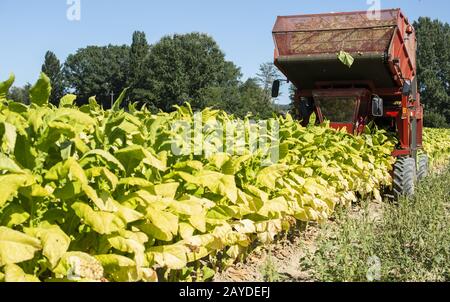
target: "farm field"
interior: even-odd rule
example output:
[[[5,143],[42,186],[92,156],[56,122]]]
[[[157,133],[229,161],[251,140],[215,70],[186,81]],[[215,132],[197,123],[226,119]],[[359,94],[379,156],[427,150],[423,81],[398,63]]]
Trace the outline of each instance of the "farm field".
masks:
[[[0,281],[210,281],[217,271],[245,258],[248,251],[257,245],[270,244],[280,235],[303,223],[318,223],[325,226],[338,213],[365,199],[383,201],[382,194],[392,183],[391,172],[394,159],[391,154],[397,142],[387,132],[368,126],[363,135],[357,136],[331,129],[326,125],[316,126],[313,118],[308,127],[303,127],[289,116],[273,118],[265,122],[253,123],[250,118],[239,119],[220,110],[206,109],[196,115],[187,103],[171,113],[152,114],[147,110],[131,106],[125,110],[121,107],[124,95],[118,99],[111,110],[103,110],[92,97],[89,104],[79,107],[74,105],[75,95],[65,95],[58,108],[48,103],[51,87],[47,77],[43,75],[30,91],[31,104],[27,105],[7,100],[6,95],[12,79],[0,84]],[[450,155],[450,130],[426,129],[424,146],[434,166],[444,167]],[[328,267],[319,266],[318,274],[326,280]],[[221,135],[216,136],[219,125],[227,125]],[[224,138],[232,136],[232,144]]]

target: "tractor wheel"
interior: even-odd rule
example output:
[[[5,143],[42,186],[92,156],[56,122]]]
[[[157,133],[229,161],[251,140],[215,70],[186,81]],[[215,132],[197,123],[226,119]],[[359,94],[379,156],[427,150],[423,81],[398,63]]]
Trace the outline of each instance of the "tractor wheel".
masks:
[[[414,159],[410,157],[399,157],[396,162],[394,168],[393,192],[396,199],[398,199],[403,196],[407,196],[410,197],[414,195],[416,179],[417,179],[417,174],[416,163]]]
[[[429,172],[429,159],[427,155],[424,154],[419,157],[418,170],[418,180],[422,180],[428,176]]]

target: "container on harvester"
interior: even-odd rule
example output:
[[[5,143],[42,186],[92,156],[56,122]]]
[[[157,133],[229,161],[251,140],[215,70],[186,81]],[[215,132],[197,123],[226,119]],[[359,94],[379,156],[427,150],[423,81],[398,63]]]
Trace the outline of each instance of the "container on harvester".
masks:
[[[416,67],[416,49],[417,43],[414,29],[400,9],[381,10],[378,17],[365,12],[334,13],[309,15],[285,16],[278,17],[273,32],[275,47],[275,64],[296,88],[295,100],[296,114],[301,121],[308,121],[311,114],[316,113],[319,123],[329,119],[333,128],[345,128],[351,133],[360,134],[369,122],[374,121],[378,126],[396,134],[398,138],[399,144],[393,154],[398,159],[393,171],[394,183],[393,190],[396,197],[403,195],[412,195],[418,175],[425,175],[427,157],[418,157],[418,150],[422,149],[423,111],[417,86]],[[338,58],[339,54],[348,55],[354,60],[353,64],[345,64]],[[274,86],[273,96],[277,96],[279,81]]]

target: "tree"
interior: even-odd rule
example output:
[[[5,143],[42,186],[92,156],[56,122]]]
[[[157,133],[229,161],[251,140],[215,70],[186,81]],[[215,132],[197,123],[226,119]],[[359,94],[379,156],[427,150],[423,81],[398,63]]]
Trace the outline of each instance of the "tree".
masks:
[[[262,119],[267,119],[272,117],[275,110],[271,103],[267,103],[267,96],[266,91],[259,86],[257,78],[250,78],[240,86],[241,102],[246,109],[246,112],[250,112],[256,117]]]
[[[210,87],[206,87],[201,89],[199,93],[199,98],[196,104],[202,104],[203,107],[211,107],[215,109],[223,110],[230,114],[234,114],[240,117],[244,116],[248,113],[241,102],[241,98],[238,86],[212,86]]]
[[[130,92],[129,94],[131,99],[136,102],[142,102],[149,97],[149,93],[147,90],[143,89],[144,85],[143,83],[145,74],[144,69],[145,68],[144,63],[146,58],[149,54],[150,46],[147,41],[145,33],[140,31],[134,31],[132,39],[132,43],[130,51],[130,68],[129,72],[128,85],[130,88]]]
[[[425,121],[428,125],[433,125],[442,124],[442,118],[446,119],[447,124],[450,123],[450,28],[449,24],[427,18],[420,18],[413,24],[416,30],[418,42],[417,64],[419,89],[421,93],[421,100],[426,106],[427,117],[434,119],[429,123]]]
[[[8,98],[16,102],[21,103],[28,105],[30,104],[29,92],[32,86],[30,83],[28,83],[22,87],[17,87],[15,86],[10,89],[8,94]]]
[[[425,127],[436,128],[446,128],[450,127],[450,126],[447,122],[445,116],[441,114],[431,110],[426,110],[424,114],[424,125]]]
[[[111,94],[117,96],[126,88],[128,83],[127,78],[129,74],[130,66],[130,47],[125,45],[119,46],[110,45],[105,47],[91,46],[78,50],[75,54],[69,55],[64,66],[64,77],[70,88],[78,97],[77,101],[82,104],[87,102],[88,98],[92,96],[96,96],[98,101],[106,107],[109,107],[111,103]]]
[[[271,92],[272,88],[272,85],[275,80],[280,78],[280,74],[277,68],[272,62],[267,62],[269,63],[264,63],[260,65],[259,72],[257,75],[257,80],[260,85],[264,91],[264,96],[267,103],[269,104],[273,103],[272,100]]]
[[[201,90],[200,95],[200,102],[206,107],[211,107],[223,110],[230,114],[234,114],[238,117],[243,118],[249,114],[258,119],[266,119],[272,117],[275,111],[273,106],[268,106],[265,102],[264,90],[260,87],[256,78],[250,78],[243,83],[239,83],[238,85],[229,85],[221,87],[208,87]]]
[[[195,33],[169,36],[164,37],[157,43],[151,47],[150,53],[147,57],[144,64],[144,69],[146,73],[143,88],[149,92],[149,99],[153,105],[165,111],[169,111],[173,110],[173,105],[181,104],[187,101],[191,101],[194,109],[202,109],[205,105],[202,100],[200,92],[209,87],[226,87],[238,85],[241,74],[239,69],[232,63],[225,60],[225,56],[215,41],[209,36],[205,34]]]
[[[50,97],[50,102],[55,105],[58,105],[61,98],[64,94],[64,88],[62,71],[62,67],[59,60],[55,54],[51,51],[47,51],[45,55],[45,60],[43,65],[41,69],[50,79],[52,90]]]

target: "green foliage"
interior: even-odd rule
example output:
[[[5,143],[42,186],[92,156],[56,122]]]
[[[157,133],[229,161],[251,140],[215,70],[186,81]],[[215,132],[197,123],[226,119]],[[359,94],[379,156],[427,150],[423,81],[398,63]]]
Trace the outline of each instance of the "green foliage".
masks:
[[[273,255],[269,254],[261,268],[261,273],[263,277],[265,282],[280,282],[282,279],[281,275],[280,275],[274,262],[273,261],[272,256]]]
[[[205,105],[196,103],[200,96],[200,92],[203,88],[210,87],[225,87],[237,84],[240,73],[239,69],[232,63],[225,60],[225,56],[215,41],[209,36],[205,34],[195,33],[190,34],[167,36],[151,47],[150,54],[145,61],[144,65],[147,72],[145,80],[145,89],[152,93],[150,100],[156,107],[166,111],[171,111],[173,105],[180,105],[187,101],[191,100],[193,108],[203,108]]]
[[[27,104],[28,105],[30,104],[30,100],[29,96],[31,87],[31,84],[28,83],[22,87],[11,87],[8,94],[7,98],[19,103]]]
[[[52,88],[52,92],[49,100],[53,105],[58,105],[60,100],[64,94],[64,88],[62,71],[62,67],[60,62],[54,53],[49,50],[45,55],[45,60],[42,66],[41,71],[49,77]]]
[[[111,107],[111,91],[116,98],[125,87],[130,87],[122,106],[130,103],[130,99],[139,107],[145,106],[155,113],[159,110],[172,111],[174,105],[180,105],[189,100],[195,110],[200,110],[210,106],[244,118],[250,111],[259,118],[270,118],[274,111],[270,94],[271,83],[278,73],[272,64],[263,64],[258,79],[250,79],[243,83],[240,80],[241,74],[239,69],[231,62],[225,60],[225,56],[215,41],[205,34],[195,33],[162,37],[160,41],[150,46],[144,32],[134,32],[131,47],[126,46],[88,47],[77,51],[77,53],[69,56],[64,66],[64,80],[77,95],[77,104],[86,104],[90,96],[95,95],[98,102],[107,108]]]
[[[39,106],[44,106],[48,104],[52,89],[50,82],[50,80],[45,73],[41,73],[40,77],[36,84],[30,89],[30,97],[31,103],[36,105]]]
[[[443,114],[434,111],[426,110],[425,109],[424,116],[424,126],[432,128],[450,128],[450,125],[447,123],[446,118]]]
[[[353,282],[379,281],[384,282],[438,282],[450,280],[450,270],[448,264],[450,260],[450,252],[449,248],[450,236],[448,230],[450,226],[449,204],[450,188],[450,174],[448,170],[439,175],[433,175],[420,184],[413,199],[402,199],[398,204],[384,203],[379,210],[379,215],[374,215],[374,207],[367,204],[358,213],[341,210],[336,219],[336,224],[325,225],[323,231],[317,241],[317,248],[306,256],[301,262],[303,268],[309,271],[313,279],[322,281]]]
[[[448,155],[450,154],[450,129],[425,129],[423,136],[424,141],[423,146],[425,151],[430,158],[430,159],[435,165],[439,165],[448,161],[449,159]]]
[[[338,60],[342,62],[342,64],[346,65],[347,67],[351,68],[354,62],[354,58],[348,53],[344,51],[340,51],[337,55]]]
[[[209,131],[200,141],[194,134],[194,113],[188,103],[169,113],[151,114],[145,109],[126,112],[117,108],[105,111],[93,101],[79,108],[71,105],[72,96],[65,97],[64,104],[57,108],[43,100],[43,95],[49,96],[48,83],[43,76],[35,86],[33,99],[43,104],[26,106],[10,101],[0,102],[0,175],[2,184],[0,206],[0,270],[7,280],[75,280],[156,281],[158,274],[162,280],[192,280],[210,277],[212,272],[202,265],[206,260],[214,269],[234,262],[244,254],[252,242],[269,243],[281,232],[289,230],[295,220],[325,222],[338,206],[348,205],[357,200],[357,195],[380,197],[380,189],[391,184],[390,172],[394,159],[390,156],[395,143],[382,131],[372,130],[361,136],[350,135],[344,131],[337,131],[325,125],[303,127],[290,116],[268,120],[269,129],[279,124],[279,162],[266,166],[267,152],[276,140],[274,134],[269,133],[256,149],[251,148],[250,136],[261,132],[264,126],[252,124],[248,118],[241,120],[219,110],[206,109],[202,111],[203,124],[238,122],[245,126],[233,131],[245,137],[243,149],[227,145],[224,153],[216,152],[217,141],[211,140]],[[173,147],[185,144],[201,148],[202,152],[175,155]],[[173,127],[179,120],[191,126],[185,137]]]
[[[215,87],[209,87],[205,88],[200,91],[199,103],[206,107],[211,107],[223,110],[229,114],[233,114],[238,117],[243,118],[248,115],[252,115],[257,119],[267,119],[272,117],[276,111],[271,101],[267,101],[266,93],[264,91],[258,84],[257,79],[251,78],[237,86]]]
[[[130,66],[130,46],[116,46],[110,45],[105,47],[91,46],[78,50],[75,54],[69,55],[66,61],[63,69],[65,80],[68,85],[67,89],[73,89],[75,94],[78,95],[78,104],[84,104],[88,102],[89,97],[96,96],[98,102],[109,108],[111,107],[110,96],[111,92],[118,96],[127,85]]]
[[[146,72],[144,63],[148,55],[150,50],[150,46],[147,41],[146,36],[144,32],[137,31],[133,33],[132,42],[130,50],[130,67],[128,81],[128,86],[131,87],[130,98],[135,102],[143,103],[149,95],[149,92],[144,89],[145,85],[145,76]]]
[[[434,112],[444,116],[448,125],[450,122],[450,69],[447,63],[450,57],[450,24],[443,23],[438,20],[432,20],[426,17],[421,17],[414,24],[417,34],[418,44],[417,63],[419,87],[422,101],[426,106],[426,111]],[[429,123],[430,126],[444,126],[436,114],[428,114],[432,119]]]
[[[5,99],[7,95],[10,88],[14,82],[15,78],[15,77],[12,73],[8,79],[9,80],[3,81],[5,82],[0,82],[0,100],[3,99]]]

